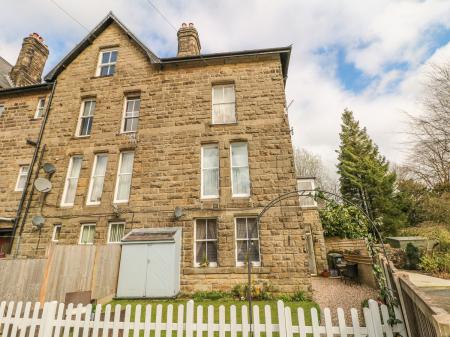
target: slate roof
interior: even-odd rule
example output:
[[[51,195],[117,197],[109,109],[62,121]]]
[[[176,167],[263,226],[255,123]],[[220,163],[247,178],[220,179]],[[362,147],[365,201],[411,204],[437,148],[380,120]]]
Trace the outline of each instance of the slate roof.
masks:
[[[3,58],[0,55],[0,89],[4,88],[8,88],[12,87],[12,83],[9,77],[9,74],[13,66]]]

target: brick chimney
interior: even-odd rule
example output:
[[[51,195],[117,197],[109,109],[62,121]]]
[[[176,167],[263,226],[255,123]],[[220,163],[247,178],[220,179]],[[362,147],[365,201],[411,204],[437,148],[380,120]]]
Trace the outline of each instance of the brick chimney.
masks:
[[[177,57],[199,55],[200,53],[201,47],[199,38],[198,33],[192,22],[188,24],[183,23],[177,34],[178,38],[178,50]]]
[[[41,83],[41,78],[47,58],[48,58],[49,52],[48,47],[44,44],[44,40],[38,33],[31,33],[28,37],[24,38],[21,50],[15,65],[10,72],[10,77],[15,86],[23,86]]]

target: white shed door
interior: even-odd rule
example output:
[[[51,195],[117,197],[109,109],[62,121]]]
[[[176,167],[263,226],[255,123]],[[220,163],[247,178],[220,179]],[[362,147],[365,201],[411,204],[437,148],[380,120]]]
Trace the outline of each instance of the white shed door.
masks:
[[[145,297],[146,279],[147,262],[146,247],[142,245],[127,245],[122,248],[120,269],[117,292],[117,297]]]
[[[146,297],[171,297],[176,295],[177,291],[175,287],[175,277],[179,276],[175,274],[176,267],[174,264],[176,263],[175,252],[175,243],[163,243],[159,244],[147,245],[147,258],[148,260],[146,288]]]
[[[134,297],[172,297],[177,294],[179,286],[179,262],[176,255],[176,246],[174,242],[167,243],[145,244],[134,244],[123,246],[121,260],[117,293],[117,297],[121,298]]]

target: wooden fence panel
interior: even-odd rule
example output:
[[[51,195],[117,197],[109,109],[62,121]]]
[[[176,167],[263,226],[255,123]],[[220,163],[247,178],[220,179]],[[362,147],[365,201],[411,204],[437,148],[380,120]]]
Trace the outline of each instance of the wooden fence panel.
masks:
[[[45,259],[0,259],[0,300],[5,301],[31,301],[35,302],[39,300],[39,294],[42,281],[47,260]]]
[[[65,299],[65,293],[70,292],[87,291],[91,289],[92,278],[96,246],[84,246],[78,245],[64,246],[55,246],[49,259],[49,267],[47,285],[44,297],[45,301],[56,301],[63,302]]]
[[[92,297],[99,300],[108,296],[115,295],[116,291],[119,270],[121,251],[121,246],[117,244],[112,244],[108,245],[96,246],[96,251],[93,270],[91,287],[92,291]]]

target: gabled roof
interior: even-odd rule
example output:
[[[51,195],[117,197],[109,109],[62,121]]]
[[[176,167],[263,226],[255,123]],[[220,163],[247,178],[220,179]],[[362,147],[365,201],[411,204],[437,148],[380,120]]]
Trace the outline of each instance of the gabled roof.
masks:
[[[5,88],[9,88],[13,85],[9,77],[9,74],[13,66],[3,58],[0,55],[0,89]]]
[[[147,56],[151,63],[158,63],[160,62],[159,58],[138,39],[112,12],[109,12],[107,16],[78,44],[43,78],[47,81],[53,81],[59,73],[61,73],[67,65],[69,65],[80,53],[91,44],[94,39],[101,33],[112,23],[116,23],[144,52]]]
[[[247,56],[255,56],[272,54],[276,54],[280,55],[283,77],[286,82],[291,50],[291,46],[276,48],[271,48],[239,51],[218,53],[205,54],[190,56],[164,58],[160,58],[144,45],[111,11],[109,13],[89,34],[66,55],[44,78],[48,82],[54,81],[59,74],[86,48],[91,44],[93,40],[113,22],[123,29],[126,34],[144,51],[151,63],[163,65],[168,64],[193,62],[197,62],[200,60],[233,58]]]

